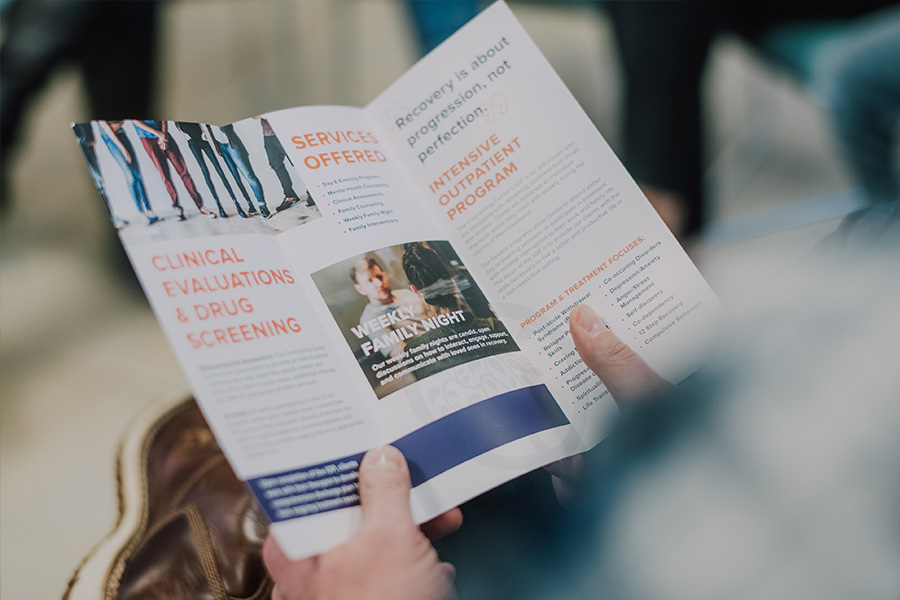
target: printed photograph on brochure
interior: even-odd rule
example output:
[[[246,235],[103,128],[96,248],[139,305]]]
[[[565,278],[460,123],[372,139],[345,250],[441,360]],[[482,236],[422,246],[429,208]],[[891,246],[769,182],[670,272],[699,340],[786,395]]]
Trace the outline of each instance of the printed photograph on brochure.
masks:
[[[437,373],[488,356],[518,351],[518,347],[463,263],[447,241],[421,241],[386,247],[344,260],[312,274],[312,278],[378,398]]]
[[[317,219],[322,215],[267,119],[260,116],[222,127],[198,123],[157,120],[103,120],[72,125],[90,173],[106,204],[115,228],[134,237],[141,229],[166,230],[162,237],[186,237],[249,232],[281,232]]]

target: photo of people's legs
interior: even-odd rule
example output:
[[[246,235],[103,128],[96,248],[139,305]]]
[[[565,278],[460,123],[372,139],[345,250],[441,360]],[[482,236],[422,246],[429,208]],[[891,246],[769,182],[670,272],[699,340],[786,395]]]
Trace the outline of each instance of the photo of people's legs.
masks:
[[[274,135],[265,137],[264,143],[270,166],[273,170],[278,178],[281,184],[284,195],[284,199],[280,205],[276,207],[276,211],[281,211],[292,206],[295,202],[299,201],[297,194],[294,190],[292,182],[288,173],[284,166],[284,162],[287,157],[280,143]]]
[[[249,184],[256,198],[259,208],[260,215],[268,219],[271,215],[266,203],[263,188],[251,164],[249,155],[241,139],[234,130],[234,125],[227,125],[221,128],[228,142],[223,146],[223,150],[229,154],[233,162],[243,176]],[[250,213],[257,212],[253,209]]]
[[[110,213],[112,222],[117,229],[128,224],[128,221],[116,215],[111,206],[106,189],[106,184],[99,163],[96,151],[96,140],[91,123],[84,123],[82,124],[74,124],[73,129],[81,147],[82,151],[89,166],[89,170],[93,181],[101,197]]]
[[[132,121],[146,151],[160,175],[167,191],[172,200],[172,205],[178,213],[179,220],[186,220],[184,209],[181,205],[176,188],[172,179],[169,164],[173,166],[201,215],[216,216],[204,208],[203,201],[198,192],[180,151],[172,136],[167,130],[167,121]]]
[[[236,194],[232,193],[232,197],[239,216],[245,218],[258,213],[243,183],[240,170],[232,157],[228,144],[220,130],[209,125],[203,125],[204,128],[212,142],[218,155],[225,164],[233,179],[236,186],[247,203],[247,210],[245,213],[238,200]],[[223,172],[223,180],[227,182]],[[217,136],[216,131],[221,138]]]
[[[323,216],[276,131],[265,116],[257,116],[224,126],[202,125],[199,137],[187,124],[178,124],[189,145],[197,156],[214,157],[213,150],[228,170],[218,167],[218,160],[210,160],[220,173],[220,177],[235,203],[238,215],[245,218],[261,214],[269,230],[278,233]],[[239,201],[233,187],[238,189],[246,202],[246,210]]]
[[[102,138],[111,156],[121,169],[126,181],[130,195],[139,214],[143,215],[147,220],[148,225],[155,224],[161,220],[152,210],[133,147],[124,130],[124,121],[100,121],[99,125]],[[115,214],[114,208],[111,212]]]
[[[233,191],[217,159],[210,142],[206,139],[201,125],[196,123],[175,122],[176,128],[186,135],[189,148],[202,172],[207,185],[215,201],[220,217],[225,218],[229,216],[223,207],[211,176],[209,168],[206,163],[207,159],[216,170],[228,193],[237,206],[237,201]],[[242,211],[238,205],[239,212]]]
[[[234,125],[219,127],[206,124],[168,121],[97,121],[72,125],[96,188],[105,201],[114,224],[126,241],[170,239],[249,233],[277,234],[322,217],[281,142],[257,134],[258,121],[247,118],[235,132]],[[277,209],[267,207],[265,197],[277,197],[280,190],[286,196]],[[158,215],[151,209],[151,198],[170,206]],[[186,191],[198,210],[182,205],[180,199]],[[152,225],[164,220],[167,224],[150,229],[127,227],[136,224]],[[223,192],[231,196],[235,209],[222,203]],[[214,212],[207,210],[203,203],[211,198],[215,203]],[[140,139],[145,152],[135,152],[136,139]],[[145,178],[141,175],[154,169],[160,176]],[[237,189],[246,201],[246,207],[239,201]],[[242,219],[224,221],[235,214]],[[178,178],[171,176],[173,166]],[[96,144],[98,136],[104,144]]]
[[[276,175],[283,190],[284,200],[276,209],[277,213],[285,210],[301,200],[300,196],[294,191],[294,184],[286,167],[285,162],[294,170],[293,165],[267,119],[259,117],[262,130],[265,150],[269,165]],[[313,206],[314,203],[307,190],[305,194],[306,206]]]

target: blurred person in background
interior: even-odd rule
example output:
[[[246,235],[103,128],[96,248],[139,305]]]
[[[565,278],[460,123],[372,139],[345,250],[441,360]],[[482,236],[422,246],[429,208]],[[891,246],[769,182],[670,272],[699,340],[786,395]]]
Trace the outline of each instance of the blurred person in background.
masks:
[[[840,153],[854,180],[861,189],[867,202],[900,202],[900,67],[900,6],[894,6],[857,21],[837,40],[822,51],[814,66],[812,86],[830,119]]]
[[[97,0],[7,0],[2,5],[3,40],[0,46],[0,160],[2,164],[0,199],[5,210],[10,208],[8,179],[16,156],[16,145],[29,108],[33,104],[36,94],[59,68],[74,63],[81,72],[88,101],[89,119],[117,119],[150,117],[154,111],[156,68],[158,2],[154,0],[131,0],[124,2]]]
[[[407,9],[411,24],[412,31],[415,36],[421,55],[425,55],[436,47],[459,28],[472,18],[490,2],[480,0],[406,0]]]
[[[704,73],[711,44],[721,34],[734,33],[758,46],[761,36],[774,27],[809,22],[849,23],[876,10],[895,4],[893,0],[828,1],[779,3],[746,1],[722,2],[689,1],[663,2],[613,0],[603,3],[611,18],[621,65],[624,89],[623,106],[623,137],[620,157],[665,222],[677,237],[685,239],[697,233],[707,221],[707,209],[702,182],[705,132],[701,92]]]

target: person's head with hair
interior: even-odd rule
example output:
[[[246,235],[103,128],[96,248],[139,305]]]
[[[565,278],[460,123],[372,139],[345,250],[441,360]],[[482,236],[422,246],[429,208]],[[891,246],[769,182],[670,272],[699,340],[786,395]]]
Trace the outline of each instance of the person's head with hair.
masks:
[[[401,263],[413,290],[422,297],[427,304],[440,310],[455,311],[463,308],[460,302],[456,285],[445,263],[436,251],[419,242],[403,244],[404,254]]]
[[[367,297],[372,304],[387,305],[394,301],[393,291],[386,273],[374,258],[367,257],[355,261],[351,266],[349,275],[354,284],[354,288],[358,293]]]

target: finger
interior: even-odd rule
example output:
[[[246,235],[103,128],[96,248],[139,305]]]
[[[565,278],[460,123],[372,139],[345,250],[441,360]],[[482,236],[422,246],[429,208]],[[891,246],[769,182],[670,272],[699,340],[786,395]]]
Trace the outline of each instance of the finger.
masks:
[[[440,562],[440,574],[443,579],[442,585],[444,588],[444,598],[447,600],[457,600],[458,598],[454,585],[456,570],[452,564],[447,562]]]
[[[572,456],[556,461],[545,466],[544,469],[554,476],[564,480],[573,480],[578,478],[583,470],[584,466],[584,458],[580,453]]]
[[[411,486],[408,467],[405,459],[399,450],[391,446],[382,446],[366,453],[360,465],[359,474],[360,501],[362,509],[364,528],[368,524],[376,524],[380,526],[400,524],[406,522],[412,523],[409,494]]]
[[[276,585],[272,590],[271,595],[272,600],[287,600],[286,598],[281,592],[280,588]]]
[[[270,534],[265,540],[262,549],[262,555],[263,561],[267,569],[271,573],[279,573],[285,569],[291,562],[283,552],[273,537]]]
[[[282,590],[289,591],[303,585],[309,585],[310,581],[314,580],[314,574],[320,559],[319,555],[295,561],[286,556],[270,534],[265,541],[262,548],[262,559],[267,571],[271,576],[275,584],[275,588],[272,593],[272,600],[294,596]]]
[[[463,521],[462,511],[458,508],[454,508],[421,525],[420,528],[425,535],[432,541],[436,540],[451,534],[458,530],[461,526]]]
[[[619,339],[590,307],[582,304],[573,309],[570,314],[570,329],[576,348],[585,364],[597,374],[606,386],[619,406],[623,408],[637,398],[656,394],[671,385],[658,375],[626,344]]]

